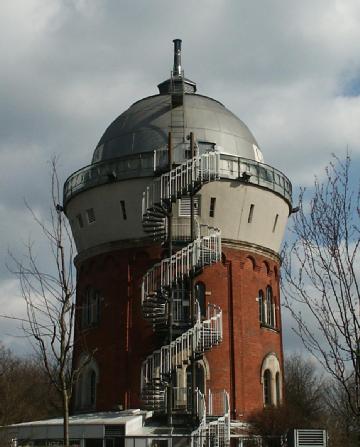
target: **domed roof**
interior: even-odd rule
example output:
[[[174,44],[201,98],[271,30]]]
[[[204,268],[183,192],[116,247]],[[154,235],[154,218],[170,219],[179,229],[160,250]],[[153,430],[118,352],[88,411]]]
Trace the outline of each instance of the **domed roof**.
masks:
[[[94,153],[93,162],[96,162],[138,153],[142,153],[166,146],[171,123],[171,95],[165,94],[148,97],[137,102],[122,114],[108,127],[100,140]],[[257,142],[246,125],[219,102],[210,98],[195,94],[185,94],[184,105],[185,135],[193,131],[197,141],[214,143],[219,147],[220,152],[260,161],[261,157]]]
[[[153,151],[167,146],[168,134],[171,129],[174,135],[174,112],[172,112],[172,96],[179,94],[179,89],[184,92],[182,101],[176,105],[177,134],[179,134],[179,119],[181,119],[181,132],[186,136],[193,132],[197,142],[213,147],[215,144],[219,152],[263,162],[262,154],[255,139],[245,124],[219,102],[211,98],[196,94],[196,83],[185,78],[181,69],[181,43],[180,39],[175,39],[174,66],[171,78],[158,85],[160,94],[148,97],[138,101],[114,120],[106,130],[95,149],[92,163],[130,155]]]

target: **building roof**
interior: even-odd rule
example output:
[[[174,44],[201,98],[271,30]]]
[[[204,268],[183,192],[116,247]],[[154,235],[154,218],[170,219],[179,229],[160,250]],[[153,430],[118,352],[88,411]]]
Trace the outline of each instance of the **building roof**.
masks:
[[[174,63],[170,78],[162,82],[158,86],[160,94],[147,97],[134,103],[131,107],[116,118],[109,126],[101,138],[94,152],[92,162],[94,163],[111,159],[115,159],[135,154],[142,154],[167,147],[169,130],[172,130],[175,144],[175,151],[181,148],[177,145],[184,143],[184,139],[193,131],[197,143],[209,143],[220,152],[253,160],[263,162],[262,154],[254,137],[244,123],[221,103],[211,98],[196,94],[197,87],[195,82],[185,77],[181,63],[181,39],[174,39]]]
[[[132,154],[148,152],[166,146],[171,123],[171,94],[161,94],[142,99],[136,102],[112,122],[101,138],[94,153],[93,162],[108,160]],[[215,143],[221,152],[254,160],[260,161],[257,156],[259,150],[257,142],[247,126],[221,103],[211,98],[193,93],[185,93],[184,98],[184,109],[185,131],[186,136],[193,130],[197,141]]]
[[[108,425],[115,424],[123,424],[131,420],[136,417],[150,412],[142,411],[139,408],[134,410],[130,410],[111,412],[101,412],[81,414],[73,415],[69,417],[69,425],[79,425],[88,424],[100,425],[104,424]],[[55,418],[14,424],[8,427],[20,427],[62,425],[64,421],[62,417]]]
[[[101,438],[115,434],[121,436],[125,435],[129,432],[140,432],[146,418],[152,417],[152,412],[144,411],[138,409],[114,412],[102,412],[74,415],[69,417],[69,435],[71,439],[92,438]],[[0,427],[10,438],[38,440],[43,439],[54,440],[63,438],[63,418],[54,418],[52,419],[34,421],[10,425],[5,427]]]

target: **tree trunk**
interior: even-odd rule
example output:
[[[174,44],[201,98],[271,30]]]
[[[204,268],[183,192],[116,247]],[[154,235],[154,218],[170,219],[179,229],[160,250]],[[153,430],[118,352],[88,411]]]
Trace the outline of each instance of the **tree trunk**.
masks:
[[[69,442],[69,401],[68,397],[67,390],[63,390],[62,395],[63,393],[63,443],[65,447],[69,447],[70,443]]]

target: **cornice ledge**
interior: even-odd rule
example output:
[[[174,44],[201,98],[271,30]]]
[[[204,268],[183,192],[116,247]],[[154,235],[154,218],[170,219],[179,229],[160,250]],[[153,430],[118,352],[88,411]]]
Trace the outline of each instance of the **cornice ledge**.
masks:
[[[256,244],[243,241],[236,240],[223,238],[222,241],[222,245],[239,250],[245,250],[254,253],[266,256],[277,262],[281,263],[281,258],[279,254],[273,250]]]

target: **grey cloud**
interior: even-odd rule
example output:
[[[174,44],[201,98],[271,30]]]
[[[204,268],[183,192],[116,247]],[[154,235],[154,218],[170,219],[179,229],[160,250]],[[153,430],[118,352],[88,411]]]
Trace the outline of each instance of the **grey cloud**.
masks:
[[[134,101],[157,92],[156,85],[169,76],[172,64],[172,38],[183,38],[183,65],[186,75],[198,83],[199,93],[214,97],[222,102],[248,125],[261,145],[266,161],[284,171],[295,184],[310,184],[313,177],[329,160],[331,152],[342,153],[348,144],[355,158],[359,157],[360,147],[359,119],[360,97],[348,94],[350,82],[354,80],[356,87],[359,73],[360,7],[356,0],[341,3],[327,0],[298,2],[268,1],[209,0],[170,2],[164,0],[114,1],[95,2],[86,0],[50,1],[30,0],[24,2],[13,0],[0,5],[0,27],[2,50],[0,121],[0,195],[1,229],[0,254],[5,256],[7,246],[16,246],[20,235],[25,239],[30,227],[36,237],[23,206],[24,196],[41,214],[46,215],[49,181],[47,162],[54,154],[60,155],[60,173],[63,179],[90,162],[93,150],[106,127]],[[4,269],[0,269],[0,278],[8,277]]]

